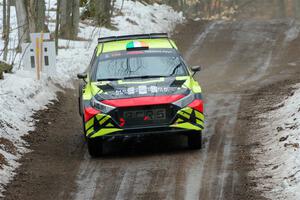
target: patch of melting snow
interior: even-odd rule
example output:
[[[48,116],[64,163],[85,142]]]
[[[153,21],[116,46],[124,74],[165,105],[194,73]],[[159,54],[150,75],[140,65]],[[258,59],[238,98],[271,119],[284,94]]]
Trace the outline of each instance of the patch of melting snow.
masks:
[[[293,23],[289,26],[291,27],[285,32],[285,40],[284,38],[285,43],[291,42],[298,38],[300,31],[300,24]]]
[[[296,62],[292,62],[287,64],[290,66],[297,66],[297,63]]]
[[[263,191],[264,196],[271,199],[285,199],[289,200],[300,199],[300,147],[299,149],[300,140],[300,83],[295,86],[295,92],[290,95],[282,104],[277,105],[278,109],[265,113],[262,117],[267,118],[268,124],[264,124],[264,127],[260,130],[261,134],[260,141],[262,145],[262,149],[258,149],[253,152],[257,160],[256,170],[251,172],[251,176],[259,178],[259,183],[258,187]]]

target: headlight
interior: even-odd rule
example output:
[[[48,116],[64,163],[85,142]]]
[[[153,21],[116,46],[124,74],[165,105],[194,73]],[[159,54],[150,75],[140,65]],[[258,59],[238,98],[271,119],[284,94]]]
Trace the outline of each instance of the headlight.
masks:
[[[99,110],[104,113],[107,113],[114,109],[115,109],[115,107],[104,104],[99,101],[94,97],[93,97],[91,101],[91,106],[96,109]]]
[[[173,103],[175,105],[181,108],[185,107],[191,103],[195,100],[195,96],[194,93],[190,92],[188,95],[181,99]]]

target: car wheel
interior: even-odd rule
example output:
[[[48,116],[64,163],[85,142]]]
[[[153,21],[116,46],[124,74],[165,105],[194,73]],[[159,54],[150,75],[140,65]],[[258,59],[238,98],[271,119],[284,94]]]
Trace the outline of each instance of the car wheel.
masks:
[[[198,132],[194,132],[189,135],[188,136],[188,147],[191,149],[201,149],[202,145],[202,132],[200,131],[196,131]]]
[[[84,135],[85,142],[87,139],[87,132],[85,128],[85,123],[84,116],[82,116],[82,128]]]
[[[101,139],[89,139],[91,138],[87,139],[87,144],[89,153],[91,157],[98,157],[102,155],[103,153],[103,140]]]

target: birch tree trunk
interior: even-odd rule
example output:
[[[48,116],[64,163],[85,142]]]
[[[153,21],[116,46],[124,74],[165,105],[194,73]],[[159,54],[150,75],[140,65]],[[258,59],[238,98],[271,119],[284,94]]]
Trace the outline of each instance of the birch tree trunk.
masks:
[[[29,31],[28,20],[26,8],[24,0],[17,0],[16,2],[15,0],[16,6],[16,13],[17,17],[18,31],[19,44],[21,43],[28,42],[29,40]]]

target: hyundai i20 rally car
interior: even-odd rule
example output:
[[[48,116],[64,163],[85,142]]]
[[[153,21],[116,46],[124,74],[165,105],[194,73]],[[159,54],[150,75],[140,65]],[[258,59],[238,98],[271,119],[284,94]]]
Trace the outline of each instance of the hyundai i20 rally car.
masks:
[[[144,135],[147,134],[185,134],[188,138],[188,144],[190,148],[195,149],[201,148],[202,131],[204,126],[203,104],[200,85],[193,79],[193,75],[201,68],[196,66],[190,69],[186,64],[178,51],[174,42],[169,38],[167,34],[148,34],[144,35],[133,35],[114,37],[100,38],[89,66],[84,74],[78,74],[78,78],[83,80],[79,89],[80,93],[79,100],[79,110],[83,120],[84,128],[84,133],[87,140],[89,152],[91,156],[98,156],[102,154],[102,144],[105,139],[111,137]]]

